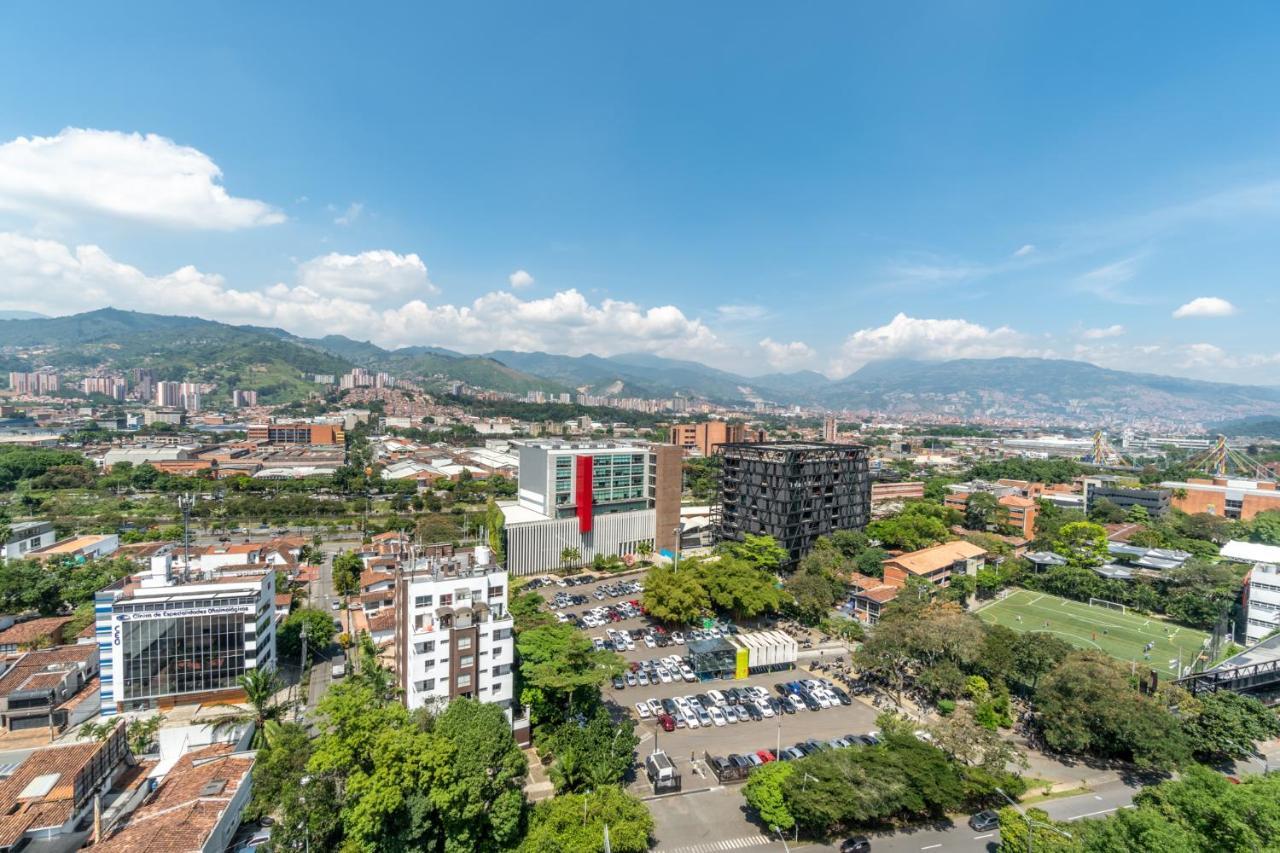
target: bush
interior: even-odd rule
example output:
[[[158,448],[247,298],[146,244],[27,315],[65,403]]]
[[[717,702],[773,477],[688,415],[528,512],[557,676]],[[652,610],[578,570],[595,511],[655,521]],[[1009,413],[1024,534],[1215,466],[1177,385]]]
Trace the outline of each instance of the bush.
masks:
[[[944,716],[948,716],[955,712],[956,706],[955,701],[950,699],[941,699],[937,704],[938,713]]]

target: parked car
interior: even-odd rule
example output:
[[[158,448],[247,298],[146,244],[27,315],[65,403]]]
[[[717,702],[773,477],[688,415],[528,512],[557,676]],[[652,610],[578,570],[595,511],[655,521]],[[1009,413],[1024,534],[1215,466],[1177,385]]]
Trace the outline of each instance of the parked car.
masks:
[[[983,810],[971,816],[968,823],[971,828],[976,831],[987,831],[999,827],[999,818],[997,812],[990,810]]]
[[[676,729],[676,721],[671,715],[664,713],[658,717],[658,722],[664,731],[671,732]]]
[[[647,719],[651,718],[652,714],[648,706],[643,702],[636,702],[635,705],[638,715],[642,719]]]
[[[651,712],[654,716],[658,716],[664,713],[663,707],[657,699],[651,698],[646,702]]]
[[[860,835],[847,838],[841,844],[840,849],[840,853],[868,853],[871,849],[871,843],[867,836]]]
[[[776,760],[775,755],[770,750],[764,749],[756,751],[756,755],[761,759],[762,763],[768,763]]]
[[[708,711],[708,713],[713,723],[717,727],[722,727],[726,725],[727,721],[725,715],[718,706],[713,705]]]

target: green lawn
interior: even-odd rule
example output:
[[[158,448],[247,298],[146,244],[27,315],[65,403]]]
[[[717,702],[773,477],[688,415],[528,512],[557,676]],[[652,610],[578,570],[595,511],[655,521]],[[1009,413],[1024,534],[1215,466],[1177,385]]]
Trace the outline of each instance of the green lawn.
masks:
[[[1180,652],[1183,669],[1190,665],[1201,651],[1208,636],[1205,632],[1176,625],[1131,611],[1124,612],[1023,589],[1014,589],[1003,599],[997,599],[981,607],[976,613],[986,622],[1003,625],[1020,632],[1037,631],[1054,634],[1080,648],[1100,650],[1121,661],[1137,661],[1140,668],[1153,669],[1165,676],[1175,676]],[[1144,660],[1144,646],[1154,640],[1149,660]]]

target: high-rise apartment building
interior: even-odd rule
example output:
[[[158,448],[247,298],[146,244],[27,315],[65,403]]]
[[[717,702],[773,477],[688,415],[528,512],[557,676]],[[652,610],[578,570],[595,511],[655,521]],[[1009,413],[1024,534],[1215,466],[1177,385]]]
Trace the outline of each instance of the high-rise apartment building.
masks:
[[[823,441],[827,443],[835,443],[838,432],[838,424],[834,415],[829,415],[824,419],[823,428]]]
[[[637,553],[643,544],[657,552],[677,548],[682,471],[680,450],[668,445],[633,444],[614,441],[565,441],[546,440],[522,442],[520,448],[518,503],[503,505],[508,569],[515,575],[525,575],[560,567],[565,550],[576,551],[582,563],[589,563],[596,555],[621,556]]]
[[[345,445],[345,431],[341,425],[298,422],[293,423],[285,422],[281,423],[253,424],[249,425],[246,432],[246,439],[253,441],[264,441],[271,444],[329,445]]]
[[[694,424],[673,424],[669,429],[669,443],[680,447],[686,455],[698,454],[705,457],[713,455],[719,447],[725,444],[759,442],[764,441],[765,435],[763,430],[751,429],[741,424],[713,420]]]
[[[507,608],[509,585],[507,570],[492,561],[488,547],[477,547],[472,551],[461,551],[449,557],[430,557],[402,570],[396,580],[395,607],[395,641],[396,669],[406,707],[439,710],[454,698],[464,697],[499,705],[511,719],[515,705],[513,620]]]
[[[126,398],[127,390],[126,384],[123,380],[112,377],[85,377],[81,382],[81,392],[86,395],[101,395],[117,400],[122,401]]]
[[[232,396],[232,407],[239,408],[253,407],[258,405],[258,392],[255,390],[234,390]]]
[[[42,370],[34,372],[9,372],[9,387],[16,394],[38,396],[56,392],[60,390],[60,375],[43,368]]]
[[[806,555],[817,538],[841,530],[860,530],[869,522],[871,481],[868,462],[868,449],[861,445],[837,445],[797,442],[753,444],[725,444],[720,449],[722,465],[718,504],[713,508],[713,523],[719,540],[741,540],[747,535],[770,535],[787,550],[793,563]]]

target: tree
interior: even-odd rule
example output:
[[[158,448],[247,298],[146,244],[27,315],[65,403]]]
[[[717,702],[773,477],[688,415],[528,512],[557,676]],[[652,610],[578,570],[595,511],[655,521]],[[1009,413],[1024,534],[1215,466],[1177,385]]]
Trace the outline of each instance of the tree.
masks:
[[[1025,758],[1015,745],[987,727],[980,725],[971,715],[958,713],[942,719],[929,727],[934,739],[932,743],[954,760],[971,767],[979,767],[992,774],[1003,774],[1010,765],[1024,768],[1028,766]]]
[[[275,733],[288,710],[289,704],[276,702],[276,697],[283,685],[278,673],[271,666],[248,670],[236,680],[245,693],[247,708],[224,703],[217,707],[228,709],[225,713],[207,723],[215,736],[248,725],[254,726],[249,748],[261,749]]]
[[[598,687],[626,668],[617,653],[596,650],[590,640],[570,625],[556,623],[522,631],[517,638],[522,684],[522,703],[528,706],[535,724],[557,723],[572,716],[576,704],[581,705],[589,697],[599,702]]]
[[[795,825],[795,820],[787,807],[784,792],[785,783],[793,773],[795,768],[792,762],[774,761],[756,768],[748,778],[743,793],[748,805],[755,810],[764,826],[787,830]]]
[[[1106,530],[1101,525],[1090,522],[1072,522],[1062,526],[1053,544],[1053,551],[1065,558],[1069,567],[1079,569],[1092,570],[1103,565],[1109,559]]]
[[[1061,853],[1078,853],[1081,849],[1074,838],[1075,827],[1056,823],[1042,809],[1030,808],[1020,811],[1011,806],[1005,806],[999,810],[1000,850],[1004,853]],[[1036,823],[1029,825],[1028,818]]]
[[[970,530],[981,531],[987,531],[998,524],[1001,507],[995,495],[989,492],[979,491],[970,494],[967,500],[964,515],[964,526]]]
[[[345,551],[334,555],[332,570],[333,585],[337,594],[343,597],[358,595],[360,591],[360,581],[363,570],[363,563],[359,556],[353,552]]]
[[[629,716],[623,716],[616,724],[603,704],[598,705],[590,718],[584,721],[569,719],[540,740],[543,752],[556,756],[551,769],[551,776],[559,792],[566,793],[619,784],[632,767],[638,739],[634,734],[635,720]]]
[[[719,546],[721,553],[745,562],[751,566],[769,572],[776,571],[790,560],[787,550],[782,548],[772,536],[746,534],[742,541],[726,541]]]
[[[686,561],[684,569],[679,571],[673,566],[660,566],[650,569],[645,578],[642,600],[644,607],[653,618],[665,623],[677,625],[689,624],[710,609],[711,599],[700,579],[700,573]]]
[[[1047,745],[1054,749],[1071,753],[1087,753],[1099,756],[1130,759],[1140,766],[1167,769],[1182,765],[1190,758],[1191,747],[1177,721],[1166,707],[1134,689],[1125,670],[1116,662],[1098,651],[1074,651],[1044,677],[1036,691],[1037,724]]]
[[[302,724],[285,722],[281,724],[270,741],[258,751],[252,774],[252,798],[244,814],[247,820],[254,820],[272,813],[291,796],[305,774],[306,766],[311,754],[312,740],[306,727]]]
[[[586,793],[563,794],[538,804],[533,810],[529,831],[520,848],[521,853],[602,853],[605,849],[604,838],[607,825],[611,850],[615,853],[643,853],[649,849],[649,840],[653,831],[653,820],[646,805],[616,786],[606,786]]]
[[[951,538],[947,525],[942,519],[915,511],[909,512],[905,510],[896,517],[874,521],[867,525],[866,532],[868,536],[886,547],[908,551],[914,551],[940,544]]]
[[[454,699],[439,717],[428,721],[428,728],[452,744],[455,757],[453,769],[459,791],[455,808],[444,815],[446,850],[469,851],[488,851],[510,849],[518,843],[523,827],[525,804],[523,785],[527,770],[525,755],[516,744],[502,709],[496,705],[465,699]]]
[[[1012,650],[1012,672],[1034,692],[1037,687],[1040,677],[1053,670],[1073,649],[1070,644],[1056,636],[1040,632],[1033,632],[1017,635]]]
[[[126,728],[126,738],[131,752],[137,755],[148,755],[155,744],[155,738],[165,718],[164,714],[155,714],[150,716],[135,718],[128,721]],[[105,742],[114,733],[120,721],[107,719],[97,723],[87,722],[81,728],[81,736]]]
[[[1258,513],[1248,525],[1248,536],[1253,541],[1271,545],[1280,545],[1280,511],[1270,510]]]
[[[756,617],[762,613],[777,611],[783,603],[783,595],[773,574],[739,558],[725,556],[715,561],[707,561],[696,564],[697,577],[713,605],[719,610],[729,612],[737,620]]]
[[[563,568],[568,568],[575,567],[581,564],[581,553],[579,549],[575,547],[565,547],[560,554],[560,561]]]
[[[1245,758],[1255,750],[1256,743],[1280,736],[1280,719],[1256,698],[1243,696],[1226,690],[1201,697],[1199,711],[1185,718],[1183,725],[1197,758],[1207,761]]]
[[[336,631],[330,613],[314,608],[301,608],[291,612],[281,625],[277,634],[277,644],[278,658],[284,665],[294,666],[301,653],[301,632],[304,625],[306,626],[308,650],[325,649],[332,641]]]

